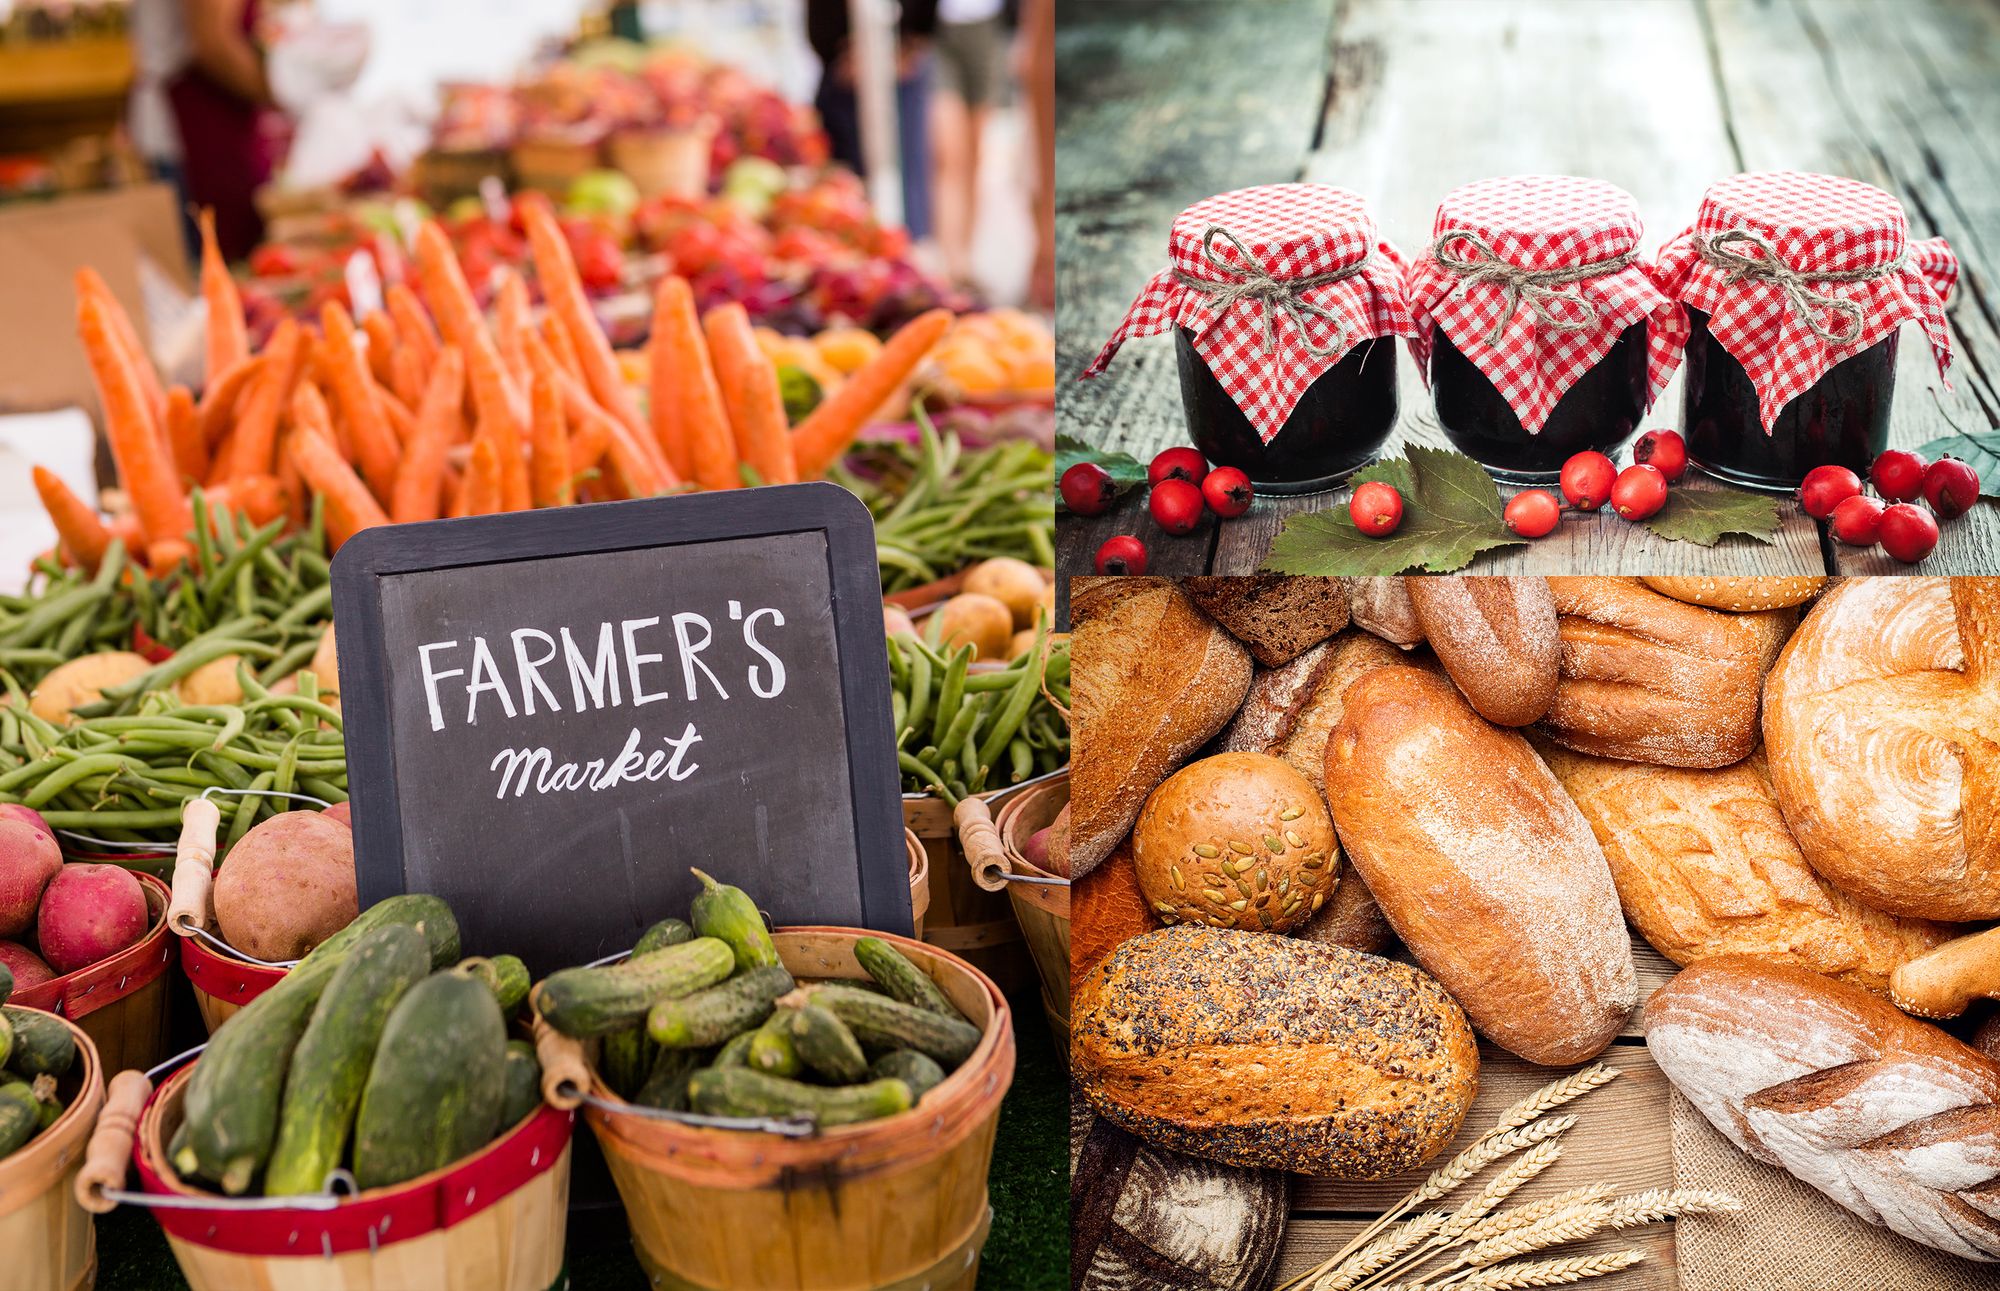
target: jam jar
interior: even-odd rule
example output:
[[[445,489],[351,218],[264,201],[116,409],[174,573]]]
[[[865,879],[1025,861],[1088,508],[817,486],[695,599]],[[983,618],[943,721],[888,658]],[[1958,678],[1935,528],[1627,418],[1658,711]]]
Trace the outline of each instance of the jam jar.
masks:
[[[1634,200],[1624,191],[1603,181],[1563,176],[1511,176],[1469,183],[1447,194],[1434,214],[1432,243],[1413,263],[1407,292],[1417,339],[1411,346],[1431,391],[1445,438],[1503,482],[1551,484],[1568,458],[1579,451],[1611,452],[1633,434],[1656,392],[1653,350],[1679,338],[1679,311],[1655,285],[1637,250],[1643,230]]]
[[[1084,377],[1097,376],[1128,339],[1173,330],[1181,394],[1191,441],[1212,464],[1242,469],[1258,493],[1295,494],[1332,489],[1374,458],[1395,427],[1397,405],[1395,338],[1411,335],[1402,289],[1405,265],[1396,249],[1380,237],[1362,198],[1327,184],[1276,184],[1221,194],[1190,206],[1174,220],[1169,236],[1169,266],[1151,279]]]
[[[1950,356],[1943,307],[1957,276],[1957,261],[1942,239],[1911,241],[1904,212],[1894,195],[1853,179],[1797,172],[1763,172],[1731,176],[1708,188],[1692,226],[1660,251],[1658,280],[1684,307],[1688,322],[1681,427],[1692,463],[1717,478],[1742,486],[1788,493],[1817,465],[1838,464],[1865,475],[1874,458],[1887,447],[1900,325],[1915,320],[1925,329],[1941,373]]]

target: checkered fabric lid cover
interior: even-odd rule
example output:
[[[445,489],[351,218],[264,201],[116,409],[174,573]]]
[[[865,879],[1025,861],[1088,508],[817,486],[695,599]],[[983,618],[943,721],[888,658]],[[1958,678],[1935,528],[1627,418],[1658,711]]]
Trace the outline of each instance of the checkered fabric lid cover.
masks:
[[[1415,330],[1410,345],[1420,372],[1428,382],[1433,323],[1494,384],[1529,434],[1537,433],[1568,389],[1608,353],[1624,329],[1638,322],[1648,323],[1648,407],[1666,385],[1685,343],[1686,321],[1678,306],[1654,284],[1649,265],[1635,255],[1643,227],[1633,198],[1614,185],[1598,180],[1563,176],[1514,176],[1481,180],[1450,191],[1434,216],[1432,249],[1412,259],[1406,289]],[[1482,280],[1451,268],[1438,257],[1483,263],[1488,250],[1506,264],[1525,271],[1562,271],[1631,255],[1629,264],[1580,280],[1523,288],[1515,301],[1505,280]]]
[[[1101,374],[1126,340],[1186,326],[1194,336],[1193,347],[1266,442],[1278,433],[1308,387],[1363,338],[1412,334],[1401,287],[1405,266],[1401,253],[1379,235],[1363,198],[1334,186],[1295,183],[1262,186],[1219,194],[1188,207],[1174,220],[1169,237],[1169,266],[1152,276],[1083,377]],[[1210,289],[1188,285],[1187,278],[1225,290],[1265,275],[1279,284],[1359,268],[1352,276],[1297,289],[1293,307],[1248,297],[1219,305]]]
[[[1951,359],[1951,343],[1943,309],[1958,276],[1958,260],[1942,237],[1911,242],[1903,209],[1893,194],[1849,178],[1797,172],[1739,173],[1714,184],[1705,192],[1695,224],[1661,249],[1656,274],[1664,292],[1709,315],[1709,332],[1745,369],[1758,394],[1760,418],[1767,435],[1784,407],[1837,363],[1875,344],[1907,321],[1917,321],[1926,333],[1942,377]],[[1730,281],[1734,270],[1705,260],[1697,244],[1736,230],[1764,239],[1778,260],[1802,277],[1802,286],[1816,296],[1838,298],[1859,307],[1858,326],[1830,310],[1817,309],[1818,322],[1849,342],[1828,341],[1815,333],[1781,283],[1757,275]],[[1865,281],[1831,282],[1812,279],[1813,272],[1846,273],[1897,265],[1901,266]],[[1765,257],[1763,249],[1738,239],[1727,250],[1756,260]]]

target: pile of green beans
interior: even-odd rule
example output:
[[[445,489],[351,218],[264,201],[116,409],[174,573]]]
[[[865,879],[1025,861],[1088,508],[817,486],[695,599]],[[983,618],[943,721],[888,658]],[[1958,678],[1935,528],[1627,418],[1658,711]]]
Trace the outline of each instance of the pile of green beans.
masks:
[[[302,793],[333,803],[347,799],[347,774],[340,714],[320,699],[314,674],[301,673],[298,694],[272,695],[245,662],[237,672],[246,696],[241,705],[185,705],[166,690],[145,694],[131,714],[91,717],[60,727],[33,714],[19,685],[8,680],[6,702],[0,706],[0,802],[20,803],[38,810],[51,826],[117,842],[156,842],[169,846],[178,834],[183,803],[210,788],[243,791],[214,797],[223,822],[221,848],[233,845],[261,818],[311,805],[267,794]]]
[[[861,497],[875,517],[878,555],[885,595],[932,582],[989,557],[1015,557],[1040,567],[1054,567],[1053,456],[1038,444],[1022,440],[1003,441],[985,449],[965,452],[955,434],[941,437],[919,407],[917,414],[920,442],[914,446],[898,443],[870,443],[849,456],[867,474],[858,476],[843,463],[829,476]]]
[[[1004,668],[972,672],[973,646],[941,649],[907,633],[887,637],[899,765],[904,793],[937,794],[953,807],[964,797],[1014,784],[1062,767],[1069,759],[1069,727],[1048,696],[1068,709],[1070,664],[1066,640],[1059,640],[1044,653],[1045,635],[1038,631],[1035,646]]]

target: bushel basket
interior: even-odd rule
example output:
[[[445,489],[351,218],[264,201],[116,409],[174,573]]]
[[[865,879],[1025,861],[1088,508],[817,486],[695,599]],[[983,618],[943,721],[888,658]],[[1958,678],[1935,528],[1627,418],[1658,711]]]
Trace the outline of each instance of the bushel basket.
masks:
[[[86,1291],[96,1280],[96,1251],[92,1218],[75,1199],[74,1180],[84,1159],[86,1145],[105,1100],[103,1065],[87,1031],[67,1019],[62,1019],[76,1041],[78,1058],[67,1077],[58,1082],[58,1092],[67,1102],[61,1115],[19,1149],[0,1160],[0,1278],[0,1286],[35,1291]]]

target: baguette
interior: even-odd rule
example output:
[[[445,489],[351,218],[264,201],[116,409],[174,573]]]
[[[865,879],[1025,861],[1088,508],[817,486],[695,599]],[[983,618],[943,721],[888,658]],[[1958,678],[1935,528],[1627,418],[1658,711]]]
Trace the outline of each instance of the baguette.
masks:
[[[1546,715],[1557,691],[1560,652],[1556,607],[1545,577],[1409,577],[1404,584],[1427,641],[1450,677],[1481,717],[1503,726],[1524,726]]]
[[[1811,600],[1827,583],[1825,576],[1760,577],[1645,576],[1640,580],[1654,591],[1688,603],[1737,612],[1750,612],[1795,606]]]

